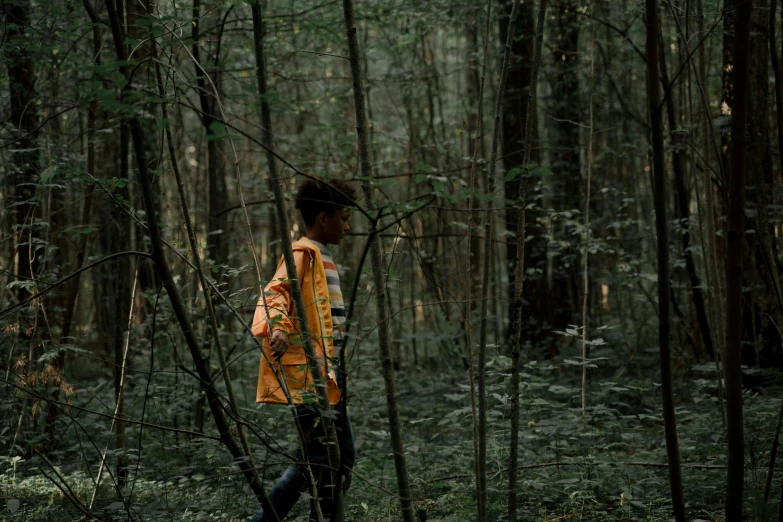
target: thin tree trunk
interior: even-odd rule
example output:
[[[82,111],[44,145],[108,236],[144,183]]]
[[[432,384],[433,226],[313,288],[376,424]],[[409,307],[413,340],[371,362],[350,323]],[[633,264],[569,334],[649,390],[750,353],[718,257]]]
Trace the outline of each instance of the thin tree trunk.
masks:
[[[512,43],[513,58],[510,63],[504,98],[504,110],[502,136],[502,154],[504,167],[507,172],[514,168],[520,168],[523,161],[523,134],[527,126],[527,105],[532,72],[532,58],[534,54],[534,7],[532,1],[526,1],[520,5],[514,32],[517,36]],[[521,209],[516,208],[516,204],[511,202],[516,200],[522,180],[522,176],[518,176],[504,182],[505,204],[505,224],[507,232],[517,231]],[[515,265],[517,258],[517,248],[523,246],[516,237],[509,237],[506,243],[506,264],[509,279],[508,292],[508,299],[513,300],[514,289]],[[500,45],[505,45],[505,37],[508,31],[508,18],[498,15]],[[503,10],[509,16],[513,3],[508,0],[502,0]],[[507,308],[509,329],[513,324],[514,320],[512,308]],[[544,311],[535,310],[536,318],[544,317]],[[512,330],[508,329],[508,336],[513,335]],[[535,122],[532,127],[535,136]],[[538,307],[532,305],[531,311]],[[535,112],[530,115],[535,119]]]
[[[32,6],[30,0],[6,0],[3,5],[5,26],[3,53],[7,66],[9,94],[10,118],[9,123],[19,137],[15,152],[11,154],[9,182],[10,187],[6,209],[13,208],[13,219],[15,234],[13,255],[16,259],[16,279],[27,282],[31,281],[36,271],[36,264],[31,255],[33,240],[33,229],[31,224],[38,212],[38,206],[34,200],[35,190],[39,179],[38,170],[39,154],[37,140],[38,106],[36,102],[36,76],[33,58],[28,49]],[[16,296],[20,301],[32,294],[27,285],[17,287]],[[22,325],[23,336],[27,337],[28,325]]]
[[[80,272],[69,282],[64,300],[64,309],[60,336],[61,342],[68,342],[73,324],[76,309],[75,305],[80,286],[81,273]],[[87,137],[87,173],[89,177],[95,178],[95,149],[96,123],[98,107],[98,100],[91,100],[88,106]],[[49,437],[48,443],[50,448],[54,448],[55,440],[55,423],[59,409],[54,401],[47,405],[47,429]],[[86,227],[89,223],[95,184],[91,182],[86,188],[82,207],[81,226]],[[78,247],[75,266],[77,270],[82,267],[86,253],[89,236],[81,233]],[[100,30],[95,24],[92,31],[93,41],[93,57],[95,64],[100,64]],[[54,367],[59,373],[63,372],[65,364],[65,352],[61,351],[55,360]],[[89,4],[85,1],[85,6],[89,7],[88,11],[92,23],[97,24],[98,20]],[[55,402],[59,396],[59,387],[52,394]]]
[[[527,195],[527,178],[523,177],[519,185],[516,203],[519,207],[519,219],[517,223],[516,236],[518,245],[515,262],[514,299],[512,303],[512,317],[511,332],[513,336],[512,347],[511,404],[511,433],[509,445],[508,512],[508,521],[517,521],[517,502],[519,427],[519,401],[520,367],[522,336],[522,322],[523,288],[525,265],[525,225],[526,220],[525,203]],[[546,0],[541,0],[537,18],[534,55],[526,110],[525,127],[523,131],[523,155],[521,167],[523,176],[530,158],[533,133],[533,125],[538,75],[541,61],[546,7]],[[514,37],[510,29],[507,44]]]
[[[747,183],[755,188],[756,217],[751,226],[756,233],[748,236],[746,242],[744,285],[753,288],[756,299],[749,299],[744,303],[745,314],[750,313],[751,322],[744,329],[754,341],[752,350],[747,350],[743,360],[747,363],[754,360],[756,365],[777,366],[773,361],[780,361],[782,341],[779,330],[770,323],[783,324],[783,290],[780,283],[780,264],[778,260],[774,229],[770,222],[770,212],[776,202],[770,139],[769,72],[768,20],[766,0],[760,0],[755,3],[751,19],[751,33],[755,36],[750,40],[749,51],[750,55],[747,116]],[[762,321],[765,316],[774,317],[774,321]]]
[[[494,198],[487,199],[484,221],[484,238],[483,251],[479,342],[477,372],[478,394],[478,411],[479,459],[478,466],[480,478],[479,501],[479,520],[484,520],[487,503],[486,474],[486,450],[487,438],[486,415],[486,359],[488,328],[488,312],[489,290],[491,283],[491,254],[494,213]],[[503,102],[511,55],[511,47],[514,40],[515,24],[519,10],[520,0],[515,0],[510,14],[496,96],[489,164],[488,165],[488,181],[487,194],[493,196],[497,186],[496,174],[503,110]],[[524,243],[518,244],[518,250],[524,251]],[[520,212],[524,211],[524,205],[521,205]]]
[[[147,215],[147,222],[154,265],[169,296],[173,311],[178,321],[200,380],[210,383],[206,390],[209,405],[222,443],[229,451],[245,477],[252,490],[267,512],[275,514],[264,491],[263,485],[257,471],[249,462],[243,450],[234,437],[222,406],[220,397],[212,385],[212,376],[205,362],[191,324],[187,309],[172,275],[163,251],[155,203],[153,199],[151,177],[146,159],[147,151],[142,126],[135,117],[130,117],[129,122],[137,164],[139,182]],[[130,72],[128,68],[122,28],[114,2],[106,2],[114,45],[121,73],[128,80]],[[125,92],[132,92],[135,88],[129,82],[125,87]]]
[[[690,222],[690,196],[688,191],[686,177],[687,162],[684,132],[679,128],[673,90],[673,86],[669,80],[665,59],[665,55],[662,37],[659,33],[659,53],[660,79],[664,89],[667,93],[665,100],[673,158],[672,162],[677,200],[678,219],[682,228],[680,232],[682,249],[696,314],[697,324],[705,349],[710,357],[714,357],[715,353],[700,281],[697,272],[691,249]],[[698,360],[700,354],[696,351],[695,356]]]
[[[783,481],[781,484],[781,493],[780,497],[781,497],[780,505],[778,515],[778,522],[783,522]]]
[[[229,372],[228,365],[219,333],[219,326],[211,289],[208,284],[200,257],[196,238],[184,189],[184,184],[180,173],[170,128],[168,124],[165,128],[165,135],[172,167],[176,179],[182,212],[192,253],[193,262],[197,272],[204,296],[212,334],[214,338],[222,375],[232,412],[237,419],[241,418],[239,407],[233,388]],[[161,99],[165,99],[164,85],[157,53],[157,44],[153,33],[150,33],[151,52],[155,62],[155,75],[157,88]],[[255,467],[253,456],[242,424],[237,424],[237,433],[241,444],[251,466]],[[169,121],[167,108],[165,103],[161,104],[163,121]],[[150,16],[153,16],[152,10],[148,7]]]
[[[765,483],[764,492],[765,509],[769,498],[776,461],[780,435],[781,427],[783,424],[783,402],[782,400],[776,425],[774,438],[770,453],[770,459],[768,467],[768,471]]]
[[[124,453],[125,441],[125,424],[122,418],[124,414],[124,402],[122,392],[122,387],[124,371],[125,343],[124,333],[128,327],[124,322],[129,314],[134,308],[133,303],[138,274],[138,268],[134,277],[133,290],[128,283],[128,278],[131,272],[130,259],[123,257],[112,263],[114,269],[108,280],[108,286],[113,286],[113,299],[107,303],[109,309],[109,313],[113,313],[112,329],[109,337],[114,356],[113,372],[114,376],[115,394],[117,403],[115,431],[117,435],[115,441],[115,449],[117,453],[117,466],[118,476],[117,480],[121,488],[124,487],[126,476],[126,457]],[[120,179],[129,179],[129,128],[127,122],[120,120]],[[127,246],[130,242],[129,235],[131,226],[130,221],[125,213],[119,213],[117,222],[119,226],[118,233],[113,234],[109,242],[119,251],[127,250]],[[125,298],[131,292],[129,300]]]
[[[370,256],[376,299],[379,339],[382,369],[386,391],[386,398],[392,447],[396,472],[403,520],[407,522],[414,522],[414,516],[399,415],[389,332],[389,318],[386,295],[387,291],[384,279],[380,238],[371,241]],[[364,92],[359,49],[352,0],[343,0],[343,7],[352,79],[361,174],[364,181],[362,185],[368,212],[374,208],[370,181],[373,175],[367,133],[367,122],[364,101]],[[374,234],[377,224],[372,220],[370,234]]]
[[[480,435],[476,399],[476,390],[475,359],[473,349],[473,314],[474,270],[478,268],[478,262],[480,243],[473,236],[474,214],[478,214],[476,207],[477,198],[475,197],[476,183],[476,168],[479,151],[484,140],[483,131],[483,98],[488,56],[488,41],[490,28],[492,0],[487,2],[485,31],[483,41],[483,53],[481,74],[479,79],[472,78],[473,74],[469,72],[468,85],[477,84],[475,124],[472,128],[475,134],[469,180],[468,216],[466,245],[468,249],[465,264],[466,268],[465,289],[466,297],[465,314],[465,330],[468,358],[471,402],[473,446],[474,452],[474,467],[478,505],[478,522],[484,522],[486,515],[485,497],[480,493],[486,491],[485,480],[485,466],[481,468],[482,456],[479,447]],[[476,46],[476,30],[472,28],[469,32],[471,50]]]
[[[115,0],[118,8],[124,4],[125,34],[129,41],[126,44],[126,56],[132,56],[135,65],[132,75],[133,82],[145,92],[154,92],[155,87],[154,74],[151,66],[152,62],[145,21],[149,7],[159,0]],[[146,143],[144,148],[149,152],[146,156],[148,172],[156,172],[159,166],[159,160],[162,156],[158,134],[153,127],[153,121],[158,118],[158,109],[156,105],[142,100],[141,106],[148,116],[138,120],[142,127]],[[144,262],[140,265],[139,274],[138,292],[136,296],[136,322],[143,323],[149,308],[149,303],[142,296],[147,292],[155,292],[161,287],[161,281],[152,264]],[[142,250],[146,249],[145,232],[141,227],[137,226],[134,234],[128,236],[137,239],[137,249]],[[163,198],[153,191],[153,200],[156,206],[155,212],[164,213]],[[151,180],[153,190],[157,189],[159,182],[155,176]],[[139,198],[135,189],[132,193],[134,198]],[[135,204],[142,206],[142,202],[138,200]],[[119,20],[124,19],[121,14]],[[130,222],[125,214],[126,221]],[[126,268],[127,273],[131,268]],[[131,230],[130,224],[127,230]]]
[[[271,118],[271,111],[267,95],[267,78],[263,21],[260,0],[256,0],[251,6],[254,34],[254,43],[257,67],[256,72],[261,113],[262,137],[267,153],[267,159],[279,228],[278,233],[282,243],[282,250],[287,274],[297,274],[289,232],[290,228],[281,179],[278,174],[275,154]],[[289,277],[289,284],[294,303],[301,339],[314,383],[322,383],[325,377],[323,373],[309,325],[299,279]],[[328,416],[321,414],[321,421],[330,443],[327,444],[330,469],[331,483],[334,488],[334,517],[336,521],[343,521],[342,490],[339,479],[340,471],[340,455],[333,424]],[[325,386],[317,386],[319,405],[323,413],[331,409]]]
[[[722,61],[721,68],[722,74],[721,111],[723,115],[732,114],[735,96],[735,80],[736,76],[735,65],[735,40],[737,9],[736,4],[742,0],[723,0],[723,25],[722,48]],[[722,166],[721,171],[722,178],[719,187],[721,187],[722,203],[726,203],[726,188],[729,181],[729,167],[730,129],[726,126],[722,126],[720,136],[719,158]],[[725,251],[726,243],[724,238],[716,238]],[[724,257],[726,252],[721,252]]]
[[[579,36],[581,24],[580,12],[582,8],[576,0],[558,0],[551,5],[553,45],[550,52],[552,77],[548,78],[552,91],[558,94],[549,97],[548,103],[553,114],[553,121],[547,120],[547,126],[551,125],[550,169],[556,174],[547,180],[552,194],[546,196],[555,210],[564,211],[588,208],[589,202],[585,202],[582,175],[588,172],[581,160],[581,122],[584,116],[583,95],[580,86],[581,54],[587,43],[580,47]],[[582,259],[583,266],[580,274],[580,262],[576,255],[573,262],[563,263],[556,255],[547,252],[550,247],[546,244],[533,248],[537,244],[529,239],[529,252],[539,250],[547,259],[545,273],[548,305],[540,307],[541,299],[533,300],[528,310],[552,326],[547,330],[564,330],[579,320],[580,275],[582,276],[582,309],[588,292],[584,288],[584,275],[587,251],[586,247]],[[549,219],[549,234],[553,237],[568,237],[571,232],[560,220]],[[543,335],[549,342],[549,354],[557,354],[556,336],[547,331]],[[527,264],[533,269],[536,265],[536,259],[530,256]],[[588,96],[592,100],[594,91],[593,79]],[[586,328],[586,316],[581,318],[581,325]],[[586,9],[594,10],[596,6],[592,2]],[[586,377],[587,368],[583,365],[582,370]],[[527,285],[529,294],[532,285]],[[537,266],[544,267],[540,261]],[[592,57],[596,50],[591,50]]]
[[[670,353],[670,283],[668,229],[666,214],[666,203],[664,161],[664,149],[661,106],[660,102],[658,20],[656,0],[645,0],[647,76],[647,87],[649,110],[652,133],[653,176],[656,229],[658,244],[657,254],[658,277],[658,316],[663,413],[671,495],[675,518],[679,522],[685,522],[686,518],[683,493],[672,385]]]
[[[227,206],[225,170],[221,155],[219,135],[215,132],[214,119],[215,98],[210,96],[210,91],[207,86],[201,54],[201,45],[200,22],[202,14],[200,0],[193,0],[192,12],[194,17],[191,29],[192,48],[199,100],[201,111],[200,118],[206,134],[207,156],[208,199],[207,204],[208,211],[207,234],[208,242],[206,259],[217,265],[223,265],[226,261],[226,247],[228,232],[228,223],[227,214],[219,212]],[[216,85],[220,83],[219,73],[216,67],[214,72],[210,73],[212,82]],[[218,40],[216,53],[220,51],[220,40]],[[220,37],[224,34],[221,27],[218,33]],[[219,56],[215,56],[215,65],[219,60]]]
[[[581,372],[581,402],[583,419],[586,423],[587,392],[586,388],[587,384],[588,334],[587,313],[589,293],[589,270],[590,218],[591,182],[593,160],[594,122],[594,109],[593,100],[595,92],[594,76],[595,62],[595,36],[594,19],[590,23],[591,30],[589,92],[589,100],[588,115],[589,119],[587,131],[588,137],[586,176],[586,186],[584,232],[584,248],[582,260],[582,272],[583,288],[581,322],[582,329],[581,348],[582,367]]]
[[[120,303],[127,302],[128,315],[126,325],[119,320],[115,320],[115,353],[113,370],[115,383],[115,392],[116,406],[113,418],[115,438],[116,466],[117,485],[120,490],[125,488],[127,477],[127,463],[125,425],[123,418],[125,414],[124,392],[125,366],[128,350],[130,331],[132,325],[133,301],[138,277],[136,275],[133,287],[129,289],[120,276],[116,279],[115,291]],[[121,258],[117,261],[126,263],[127,259]],[[125,320],[125,313],[120,317]],[[122,307],[124,313],[127,307]],[[136,272],[138,276],[138,267]]]
[[[769,33],[768,37],[772,67],[774,76],[774,83],[776,107],[777,133],[779,160],[781,163],[781,171],[783,171],[783,79],[781,71],[780,59],[776,43],[777,42],[775,25],[777,4],[777,0],[771,0],[769,18]],[[781,2],[781,13],[783,13],[783,2]]]
[[[742,515],[744,480],[744,446],[741,369],[742,314],[743,308],[742,292],[744,227],[745,218],[744,213],[746,154],[746,130],[749,83],[749,39],[752,0],[747,0],[736,5],[735,13],[736,19],[734,46],[734,95],[731,126],[731,169],[728,189],[727,256],[726,276],[727,288],[726,353],[724,359],[724,372],[726,387],[727,411],[728,467],[726,493],[726,522],[740,522]]]
[[[715,143],[712,135],[713,129],[710,123],[710,114],[704,90],[707,83],[707,68],[705,46],[701,44],[698,51],[699,64],[698,69],[698,83],[699,91],[703,104],[703,109],[700,117],[706,209],[706,238],[705,269],[712,286],[710,295],[711,311],[714,328],[717,332],[713,339],[715,343],[715,360],[719,395],[719,407],[724,430],[726,426],[725,399],[721,363],[725,350],[724,344],[725,335],[722,274],[718,267],[719,259],[716,244],[714,191],[710,158],[711,142]],[[696,0],[697,6],[697,28],[699,34],[705,34],[704,13],[702,0]],[[718,161],[719,166],[722,170],[722,162]]]
[[[115,452],[117,456],[116,482],[118,497],[123,498],[122,491],[125,487],[127,476],[127,461],[125,453],[125,424],[122,418],[125,414],[124,405],[124,383],[126,371],[126,366],[130,337],[130,329],[132,324],[134,296],[138,279],[138,267],[137,267],[133,285],[128,295],[117,294],[120,299],[126,299],[128,303],[127,312],[127,328],[123,342],[118,342],[115,354],[114,374],[115,378],[115,397],[116,403],[110,426],[109,432],[115,434]],[[92,509],[101,481],[111,440],[109,439],[103,452],[96,479],[95,484],[88,508]],[[121,323],[117,320],[115,330],[122,330]],[[116,338],[120,339],[124,336],[120,332]]]

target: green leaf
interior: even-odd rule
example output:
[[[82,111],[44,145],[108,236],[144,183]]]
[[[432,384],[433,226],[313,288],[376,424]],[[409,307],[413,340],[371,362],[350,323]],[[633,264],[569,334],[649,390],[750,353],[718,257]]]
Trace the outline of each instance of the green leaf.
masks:
[[[504,181],[508,182],[513,180],[517,178],[520,174],[522,171],[520,168],[516,167],[511,169],[507,172],[505,176]]]
[[[17,280],[10,283],[5,287],[10,290],[17,287],[24,289],[31,293],[35,290],[36,286],[35,282],[31,280]]]
[[[207,140],[210,141],[224,138],[227,134],[225,125],[216,121],[210,122],[209,128],[210,132],[207,136]]]
[[[67,230],[73,240],[76,240],[79,236],[88,235],[98,230],[98,227],[92,226],[86,226],[82,227],[76,226],[78,227],[73,227]]]
[[[434,169],[433,167],[421,161],[418,161],[415,165],[416,169],[422,172],[429,173],[433,171]]]
[[[543,177],[554,173],[549,169],[544,167],[537,167],[532,169],[528,169],[528,171],[525,175],[525,177]]]
[[[164,130],[169,127],[170,123],[169,118],[160,118],[162,119],[155,121],[157,122],[153,125],[153,129],[157,131]]]
[[[41,173],[41,179],[44,184],[49,184],[53,179],[57,173],[57,169],[56,165],[51,164]]]

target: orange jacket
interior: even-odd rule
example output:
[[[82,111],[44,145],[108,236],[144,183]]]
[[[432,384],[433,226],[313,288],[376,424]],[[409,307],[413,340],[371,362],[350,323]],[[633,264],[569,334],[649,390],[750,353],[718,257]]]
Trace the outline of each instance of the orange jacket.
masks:
[[[316,391],[299,333],[299,323],[296,319],[295,307],[287,278],[285,262],[282,258],[272,279],[265,288],[266,309],[264,303],[264,296],[260,296],[255,312],[252,327],[253,335],[263,338],[263,348],[278,373],[285,376],[285,383],[295,404],[302,404],[304,394],[309,395],[308,403],[314,399]],[[300,283],[308,321],[318,360],[327,381],[327,394],[331,405],[339,403],[340,395],[329,360],[323,356],[333,357],[332,320],[327,282],[320,251],[309,239],[303,237],[292,244],[298,279]],[[275,404],[288,404],[287,398],[277,376],[262,353],[260,360],[256,402]],[[282,357],[279,363],[275,362],[269,343],[272,331],[280,329],[289,334],[289,349]]]

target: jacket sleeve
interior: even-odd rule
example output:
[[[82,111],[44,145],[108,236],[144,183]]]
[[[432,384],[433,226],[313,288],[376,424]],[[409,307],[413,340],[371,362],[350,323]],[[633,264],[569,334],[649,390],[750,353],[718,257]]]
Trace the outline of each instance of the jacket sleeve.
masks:
[[[282,330],[289,334],[295,333],[297,328],[294,322],[294,306],[287,275],[285,263],[281,261],[272,279],[264,289],[264,295],[260,296],[255,311],[252,326],[252,333],[257,337],[270,337],[273,330]],[[300,283],[304,274],[305,256],[304,251],[294,251],[294,258]],[[264,301],[266,296],[266,308]]]

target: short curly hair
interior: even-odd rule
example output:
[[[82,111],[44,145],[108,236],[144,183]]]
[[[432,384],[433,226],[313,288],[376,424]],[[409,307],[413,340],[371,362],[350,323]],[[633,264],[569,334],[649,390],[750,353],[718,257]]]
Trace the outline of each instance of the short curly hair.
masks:
[[[357,193],[355,188],[345,180],[335,179],[327,181],[319,178],[306,178],[299,186],[295,198],[295,206],[300,212],[307,228],[312,226],[320,213],[326,212],[329,217],[333,217],[337,211],[347,207],[352,207],[356,206]]]

